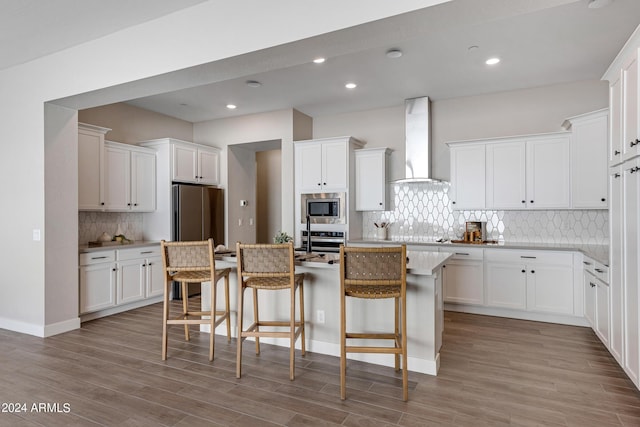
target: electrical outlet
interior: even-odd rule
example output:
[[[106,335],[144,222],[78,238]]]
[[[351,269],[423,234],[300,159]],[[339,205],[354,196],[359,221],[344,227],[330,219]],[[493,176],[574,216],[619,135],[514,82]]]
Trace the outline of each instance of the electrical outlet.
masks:
[[[325,311],[323,310],[317,310],[316,315],[316,317],[317,323],[322,324],[326,323],[325,322]]]

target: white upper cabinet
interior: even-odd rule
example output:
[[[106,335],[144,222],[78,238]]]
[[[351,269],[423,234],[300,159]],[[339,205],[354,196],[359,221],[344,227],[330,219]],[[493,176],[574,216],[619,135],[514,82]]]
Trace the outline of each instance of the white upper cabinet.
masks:
[[[629,159],[640,154],[640,139],[638,121],[638,100],[638,75],[639,71],[638,64],[638,52],[636,49],[633,54],[624,62],[621,72],[622,88],[622,108],[621,112],[622,118],[622,152],[623,160]]]
[[[295,142],[295,166],[296,188],[298,193],[337,192],[348,191],[349,181],[349,166],[351,154],[354,148],[360,148],[363,144],[353,138],[347,137],[339,137]]]
[[[110,129],[100,127],[81,123],[78,123],[78,206],[79,210],[103,210],[105,202],[103,198],[104,168],[104,136]]]
[[[554,209],[570,207],[570,173],[569,168],[570,140],[568,135],[561,136],[547,136],[530,140],[527,140],[527,207],[537,209]]]
[[[462,210],[485,209],[485,144],[473,144],[465,145],[450,145],[451,165],[451,189],[450,198],[453,210]]]
[[[388,158],[391,151],[387,148],[373,148],[369,149],[361,149],[355,151],[356,186],[356,210],[361,211],[383,211],[388,209],[389,201],[387,188],[388,168]]]
[[[172,176],[172,182],[178,182],[195,183],[211,185],[218,185],[220,181],[219,176],[219,150],[216,148],[184,143],[185,144],[174,143],[172,153],[173,157]]]
[[[487,158],[487,207],[495,209],[522,209],[527,207],[526,194],[526,144],[524,140],[487,144],[486,154]]]
[[[622,80],[618,73],[610,83],[610,93],[609,98],[610,118],[609,141],[608,158],[609,166],[614,166],[622,162]]]
[[[156,160],[155,151],[131,145],[106,141],[105,146],[105,180],[104,189],[105,209],[109,211],[133,211],[146,212],[155,210]]]
[[[609,134],[608,110],[604,109],[567,119],[566,126],[571,128],[571,200],[573,208],[598,209],[606,209],[608,205],[608,173],[606,160]]]

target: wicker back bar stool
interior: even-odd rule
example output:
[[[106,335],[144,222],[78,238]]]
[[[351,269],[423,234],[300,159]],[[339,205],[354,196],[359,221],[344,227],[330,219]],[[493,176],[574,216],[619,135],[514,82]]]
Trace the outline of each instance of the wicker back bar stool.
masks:
[[[341,244],[340,251],[340,381],[341,399],[346,399],[346,375],[347,353],[364,353],[395,354],[395,371],[402,369],[403,400],[408,401],[407,341],[406,332],[406,246],[392,247],[346,247]],[[394,332],[351,332],[347,330],[346,313],[347,297],[363,299],[394,299]],[[357,340],[393,340],[393,346],[357,345],[348,345]]]
[[[295,370],[295,341],[301,336],[301,352],[305,356],[305,331],[303,283],[304,273],[295,274],[293,243],[281,244],[244,244],[237,242],[237,250],[238,304],[237,362],[236,377],[241,378],[242,342],[248,337],[254,337],[255,343],[256,356],[260,354],[260,337],[285,338],[290,339],[290,380],[294,380]],[[289,292],[290,304],[289,320],[260,320],[258,306],[258,290],[285,290]],[[251,288],[253,292],[253,323],[244,330],[243,324],[244,292],[247,288]],[[295,311],[296,301],[295,294],[299,290],[299,319],[297,322]],[[261,329],[262,326],[270,330]]]
[[[161,241],[161,248],[164,271],[164,299],[162,345],[162,361],[167,359],[168,331],[168,325],[184,325],[185,340],[189,342],[189,325],[197,325],[206,324],[210,325],[209,362],[214,359],[215,328],[226,320],[227,338],[229,343],[231,338],[229,291],[229,278],[230,268],[215,270],[215,263],[213,238],[205,241],[187,241],[171,242]],[[210,310],[204,311],[197,309],[192,311],[189,305],[188,285],[192,283],[200,284],[204,282],[211,282],[211,289]],[[182,301],[182,313],[177,316],[171,317],[169,299],[172,280],[181,283]],[[217,310],[217,283],[224,277],[225,310]]]

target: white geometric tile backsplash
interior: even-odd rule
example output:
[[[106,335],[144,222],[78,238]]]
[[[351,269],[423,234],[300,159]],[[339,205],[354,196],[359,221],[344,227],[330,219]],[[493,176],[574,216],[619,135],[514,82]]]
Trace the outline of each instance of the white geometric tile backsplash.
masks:
[[[376,233],[374,223],[390,222],[388,235],[391,240],[402,240],[418,242],[432,242],[441,238],[450,239],[461,239],[465,228],[465,221],[485,221],[487,226],[487,239],[512,242],[600,244],[608,244],[608,210],[565,210],[499,211],[488,210],[474,211],[452,211],[449,197],[450,183],[441,182],[397,183],[390,186],[392,201],[392,210],[381,212],[365,212],[363,216],[363,239],[375,239]]]
[[[105,232],[112,236],[115,235],[119,224],[126,238],[136,241],[143,240],[143,213],[135,213],[95,212],[79,211],[79,244],[86,244],[90,241],[96,241],[98,237]]]

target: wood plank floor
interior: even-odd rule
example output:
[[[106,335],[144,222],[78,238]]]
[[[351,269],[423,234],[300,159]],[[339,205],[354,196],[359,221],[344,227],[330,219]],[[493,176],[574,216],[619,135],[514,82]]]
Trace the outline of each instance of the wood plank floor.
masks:
[[[309,353],[303,359],[298,352],[295,382],[288,379],[288,349],[265,345],[259,358],[253,352],[253,345],[244,345],[243,378],[235,379],[235,339],[229,345],[224,337],[217,337],[214,363],[207,361],[208,334],[192,333],[192,342],[184,342],[180,326],[171,329],[168,361],[160,361],[161,304],[157,304],[83,324],[79,330],[44,339],[0,330],[0,426],[87,426],[91,425],[242,426],[390,426],[640,426],[640,394],[590,329],[449,312],[445,316],[445,333],[440,374],[436,377],[410,373],[409,403],[401,401],[401,378],[393,369],[349,361],[348,368],[348,400],[339,399],[339,358]],[[49,403],[48,411],[32,411],[33,403]],[[26,404],[26,412],[16,412],[9,403]]]

